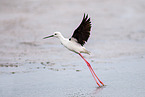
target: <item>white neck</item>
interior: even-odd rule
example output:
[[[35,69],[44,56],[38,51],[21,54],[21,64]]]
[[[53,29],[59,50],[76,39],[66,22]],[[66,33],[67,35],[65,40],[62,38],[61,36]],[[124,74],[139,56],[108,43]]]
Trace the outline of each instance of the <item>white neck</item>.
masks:
[[[64,42],[65,38],[60,34],[58,37],[58,38],[62,44]]]

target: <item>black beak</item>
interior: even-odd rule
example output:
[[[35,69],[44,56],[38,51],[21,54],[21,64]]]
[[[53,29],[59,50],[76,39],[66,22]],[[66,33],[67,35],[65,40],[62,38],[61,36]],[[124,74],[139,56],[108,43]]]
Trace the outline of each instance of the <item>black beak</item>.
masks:
[[[52,35],[50,36],[45,37],[42,39],[51,38],[49,37],[54,37],[54,35]]]

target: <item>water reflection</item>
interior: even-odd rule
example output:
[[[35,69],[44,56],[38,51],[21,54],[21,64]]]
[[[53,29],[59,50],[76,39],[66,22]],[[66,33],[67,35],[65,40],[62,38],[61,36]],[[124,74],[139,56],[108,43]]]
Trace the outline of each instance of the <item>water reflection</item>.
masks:
[[[99,87],[97,87],[92,93],[94,96],[101,92],[104,88],[106,88],[107,85]]]
[[[107,85],[99,87],[98,87],[91,89],[93,88],[81,89],[83,88],[76,90],[75,88],[76,91],[73,92],[73,91],[69,94],[66,96],[73,97],[96,97],[106,86]]]

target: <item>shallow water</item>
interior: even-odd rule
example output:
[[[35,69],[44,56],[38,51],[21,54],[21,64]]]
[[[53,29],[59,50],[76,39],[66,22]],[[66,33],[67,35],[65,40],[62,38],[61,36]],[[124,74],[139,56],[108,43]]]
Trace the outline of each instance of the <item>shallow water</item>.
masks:
[[[13,0],[13,2],[5,0],[1,0],[0,3],[0,97],[64,97],[138,97],[144,97],[145,93],[145,69],[145,27],[144,29],[145,21],[145,16],[144,7],[145,1],[141,0],[128,0],[124,1],[120,0],[114,2],[113,0],[103,1],[98,0],[94,1],[81,0],[77,1],[71,1],[63,0],[59,1],[49,0]],[[92,29],[90,38],[85,46],[91,53],[91,55],[87,55],[83,54],[84,56],[90,63],[101,80],[104,82],[105,86],[100,88],[96,84],[87,66],[80,57],[74,53],[69,51],[60,44],[58,39],[53,39],[43,40],[42,38],[53,33],[55,31],[59,31],[66,37],[70,37],[74,30],[80,23],[84,13],[88,13],[91,18],[92,24]]]

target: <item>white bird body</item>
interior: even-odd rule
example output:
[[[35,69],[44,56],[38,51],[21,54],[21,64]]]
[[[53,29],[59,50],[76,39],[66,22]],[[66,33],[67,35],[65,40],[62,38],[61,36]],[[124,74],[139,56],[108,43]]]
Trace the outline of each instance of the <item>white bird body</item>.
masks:
[[[85,49],[86,48],[82,46],[78,43],[77,43],[75,39],[70,40],[66,38],[64,38],[62,34],[59,32],[54,32],[55,37],[56,37],[60,40],[61,44],[67,48],[68,49],[76,53],[83,53],[90,54],[90,52]]]
[[[85,16],[85,13],[82,21],[78,28],[75,30],[71,38],[70,39],[64,38],[62,34],[59,32],[54,32],[54,34],[50,36],[44,37],[43,39],[49,38],[51,37],[55,37],[59,39],[62,45],[63,45],[68,49],[71,51],[72,51],[80,55],[86,63],[90,70],[92,74],[92,75],[94,78],[99,87],[100,87],[100,84],[97,82],[99,81],[104,87],[104,83],[102,82],[101,81],[97,76],[94,71],[92,67],[91,66],[81,54],[82,53],[90,54],[91,53],[84,48],[86,47],[83,47],[83,46],[88,39],[90,35],[91,25],[90,17],[88,20],[88,16],[89,15]],[[98,78],[98,81],[97,80]]]

